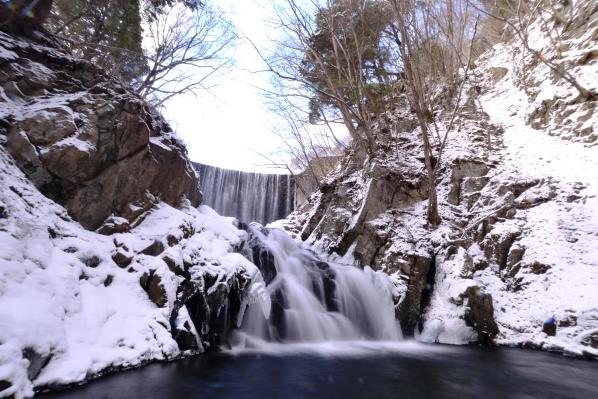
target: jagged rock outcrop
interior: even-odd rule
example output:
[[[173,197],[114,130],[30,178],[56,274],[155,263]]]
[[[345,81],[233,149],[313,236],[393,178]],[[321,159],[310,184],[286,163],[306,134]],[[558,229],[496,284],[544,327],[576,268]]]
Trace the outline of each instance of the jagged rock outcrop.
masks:
[[[127,229],[122,223],[116,227],[111,216],[120,216],[132,223],[160,200],[175,206],[184,197],[197,206],[201,200],[197,176],[186,156],[186,151],[163,118],[123,85],[113,80],[107,73],[88,62],[69,56],[48,38],[40,36],[36,43],[0,32],[0,52],[1,62],[0,86],[3,93],[0,106],[0,141],[27,175],[44,194],[66,207],[70,215],[86,228],[95,229],[107,223],[106,233]]]
[[[396,313],[406,335],[413,334],[426,342],[495,344],[539,348],[592,357],[598,356],[591,333],[598,328],[596,309],[588,304],[587,297],[597,298],[589,282],[598,278],[590,244],[596,246],[596,218],[590,209],[596,202],[596,178],[593,169],[598,161],[587,147],[545,136],[546,132],[574,141],[593,142],[596,120],[587,110],[595,108],[594,100],[572,101],[575,91],[536,62],[524,65],[525,70],[539,70],[546,79],[540,84],[532,74],[521,75],[511,57],[520,57],[516,46],[510,43],[498,45],[478,60],[464,89],[463,108],[457,117],[458,131],[452,133],[444,153],[437,181],[442,224],[437,230],[425,225],[427,189],[418,129],[409,108],[401,98],[392,98],[393,107],[379,117],[375,126],[377,149],[368,155],[353,147],[348,151],[337,170],[330,174],[308,204],[291,215],[283,226],[302,239],[377,270],[384,270],[394,278]],[[536,124],[526,116],[542,98],[555,95],[570,101],[558,108],[572,119],[568,123],[551,110],[542,124]],[[583,53],[593,39],[579,30],[579,22],[563,24],[568,33],[569,56]],[[575,69],[576,73],[595,76],[594,57],[587,57]],[[442,110],[439,106],[437,123],[444,123]],[[549,330],[545,327],[545,320],[555,319]],[[572,30],[584,37],[576,42]],[[574,137],[567,132],[576,125]],[[590,2],[579,0],[586,8]],[[536,132],[528,126],[545,130]]]

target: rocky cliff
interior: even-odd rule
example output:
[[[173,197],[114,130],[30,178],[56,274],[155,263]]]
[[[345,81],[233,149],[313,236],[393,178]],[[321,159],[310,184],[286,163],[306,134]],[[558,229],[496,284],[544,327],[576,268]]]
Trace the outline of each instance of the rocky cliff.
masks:
[[[476,60],[466,85],[455,132],[451,133],[439,172],[438,191],[442,224],[437,230],[425,224],[427,187],[419,129],[404,94],[388,99],[389,107],[376,123],[377,147],[369,156],[354,148],[304,207],[290,216],[284,226],[297,236],[355,264],[385,271],[395,278],[396,313],[404,332],[426,342],[499,344],[548,349],[592,357],[598,356],[598,290],[598,264],[595,250],[598,246],[598,174],[598,153],[595,148],[598,119],[594,110],[598,102],[593,98],[583,98],[554,71],[523,50],[516,37],[496,46]],[[564,2],[530,25],[534,46],[555,62],[564,64],[588,89],[597,90],[598,60],[593,56],[597,38],[596,18],[585,18],[598,12],[593,1]],[[443,108],[438,97],[437,117],[440,131],[446,128],[454,103]],[[550,34],[556,30],[563,39],[563,47],[555,49]],[[583,20],[566,18],[584,14]]]
[[[108,73],[83,60],[73,58],[63,52],[47,38],[42,37],[35,43],[0,33],[0,51],[2,99],[0,111],[0,140],[7,151],[43,194],[65,206],[71,216],[86,228],[110,231],[113,225],[112,216],[125,218],[129,225],[152,206],[153,197],[174,206],[185,197],[194,205],[198,205],[201,200],[197,175],[187,158],[185,148],[180,144],[163,118],[123,85],[113,80]]]
[[[186,151],[161,116],[105,71],[66,54],[47,36],[25,39],[0,32],[0,397],[29,397],[37,390],[78,383],[110,371],[214,349],[238,322],[244,304],[260,293],[260,273],[254,265],[237,252],[248,234],[234,226],[232,218],[223,218],[207,207],[197,207],[201,200],[198,177],[186,155]]]

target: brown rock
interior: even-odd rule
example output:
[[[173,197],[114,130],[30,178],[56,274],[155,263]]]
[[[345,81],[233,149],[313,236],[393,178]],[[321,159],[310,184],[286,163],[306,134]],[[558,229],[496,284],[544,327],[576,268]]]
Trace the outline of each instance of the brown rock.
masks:
[[[183,275],[185,271],[184,268],[173,259],[169,256],[164,256],[162,259],[166,264],[168,266],[169,270],[178,275]]]
[[[98,256],[94,255],[93,256],[83,259],[82,262],[87,266],[93,268],[97,267],[101,263],[101,259]]]
[[[175,236],[171,234],[169,234],[166,239],[167,239],[168,246],[172,247],[178,244],[180,240]]]
[[[129,222],[125,219],[111,216],[107,219],[97,231],[100,234],[106,235],[110,235],[118,233],[125,233],[130,231],[130,226]]]
[[[112,259],[119,267],[124,268],[130,265],[132,261],[133,258],[125,253],[119,250],[117,252],[112,255]]]
[[[147,200],[151,197],[176,207],[184,196],[196,207],[201,201],[198,178],[181,144],[171,139],[172,131],[163,118],[126,87],[114,82],[108,74],[92,64],[75,58],[52,45],[48,40],[30,47],[25,39],[2,34],[0,44],[15,53],[17,57],[3,62],[0,85],[18,92],[22,87],[27,93],[27,104],[39,104],[39,112],[25,114],[21,119],[14,117],[9,126],[4,144],[19,166],[43,193],[66,207],[70,215],[88,229],[96,230],[112,215],[125,217],[131,223],[150,209],[155,202]],[[105,226],[101,230],[106,234],[118,232],[121,226]],[[50,105],[54,96],[60,96],[61,106]],[[44,68],[45,81],[40,81],[39,68]]]
[[[153,256],[157,256],[164,252],[165,248],[163,243],[159,240],[154,240],[154,242],[139,253],[146,255]]]
[[[492,296],[483,292],[482,288],[475,286],[469,286],[463,295],[467,300],[467,309],[465,313],[465,319],[466,325],[471,326],[478,333],[478,342],[484,346],[488,346],[494,344],[494,339],[499,332],[498,327],[494,319],[494,314]]]
[[[595,349],[598,349],[598,332],[592,332],[586,336],[582,339],[581,343],[586,346],[589,346]]]
[[[156,274],[154,270],[151,270],[150,273],[145,273],[141,276],[140,280],[140,284],[144,290],[148,293],[149,299],[153,302],[159,307],[163,307],[167,302],[167,294],[165,289],[161,281],[161,277]]]

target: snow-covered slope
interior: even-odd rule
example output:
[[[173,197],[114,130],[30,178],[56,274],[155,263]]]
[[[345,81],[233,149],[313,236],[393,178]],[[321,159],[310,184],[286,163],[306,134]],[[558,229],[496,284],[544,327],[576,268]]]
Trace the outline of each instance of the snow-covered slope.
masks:
[[[131,232],[107,236],[88,231],[70,219],[65,209],[41,195],[17,167],[11,157],[0,146],[0,317],[0,380],[2,384],[1,398],[13,395],[18,398],[32,395],[34,387],[80,382],[105,370],[138,365],[151,360],[171,359],[183,353],[174,337],[177,328],[195,336],[196,347],[189,345],[191,352],[203,351],[210,343],[204,333],[199,337],[187,308],[181,298],[181,285],[191,283],[205,293],[242,275],[248,282],[257,272],[255,266],[239,254],[230,252],[246,233],[234,227],[232,219],[220,217],[208,207],[193,208],[183,205],[180,210],[161,203]],[[160,277],[159,283],[145,292],[139,282],[145,272]],[[164,245],[163,253],[143,250],[155,245],[156,240]],[[179,308],[177,317],[172,321],[175,306]]]
[[[595,147],[598,118],[596,98],[581,98],[576,90],[554,71],[524,51],[516,36],[510,42],[498,44],[475,61],[456,122],[444,153],[438,183],[439,208],[443,222],[437,230],[425,225],[427,203],[419,131],[413,115],[401,97],[391,99],[391,108],[376,121],[378,151],[366,156],[353,149],[307,205],[282,223],[285,228],[325,249],[340,254],[345,262],[355,262],[391,273],[396,283],[397,314],[405,332],[423,341],[456,344],[475,342],[556,350],[577,356],[598,357],[598,151]],[[594,1],[559,2],[529,26],[531,45],[549,59],[568,68],[588,90],[596,90],[598,75],[597,39],[598,7]],[[438,105],[437,122],[442,132],[451,114]],[[559,39],[563,45],[555,50],[554,41]]]
[[[482,202],[506,193],[500,188],[518,180],[521,189],[513,200],[516,211],[494,222],[483,234],[487,237],[439,265],[436,287],[422,339],[449,342],[460,334],[463,342],[468,340],[467,333],[453,325],[463,314],[457,299],[461,286],[475,285],[491,296],[494,304],[494,316],[499,328],[496,343],[536,347],[579,355],[598,356],[598,151],[595,146],[598,129],[598,113],[594,112],[598,101],[580,98],[577,90],[522,47],[515,36],[510,42],[498,44],[477,60],[473,80],[483,93],[476,101],[479,111],[488,114],[488,122],[501,128],[502,149],[496,154],[501,164],[488,174],[489,181],[479,194]],[[529,26],[530,45],[548,58],[564,66],[589,90],[597,90],[598,62],[595,56],[598,7],[591,1],[579,0],[555,6]],[[487,262],[490,266],[474,272],[471,278],[463,279],[463,270],[469,264],[478,265]],[[492,207],[478,207],[478,215],[490,214]],[[568,15],[570,22],[563,24],[562,15]],[[557,39],[562,45],[554,46]]]

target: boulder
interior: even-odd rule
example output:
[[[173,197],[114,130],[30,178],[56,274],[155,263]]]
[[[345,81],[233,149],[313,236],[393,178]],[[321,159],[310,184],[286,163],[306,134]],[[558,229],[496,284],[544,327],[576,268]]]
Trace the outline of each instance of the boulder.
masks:
[[[109,74],[90,63],[72,57],[61,49],[53,46],[49,40],[34,44],[0,32],[0,45],[16,55],[3,61],[0,87],[15,86],[16,106],[8,107],[6,135],[7,139],[3,144],[22,170],[44,194],[67,208],[69,214],[86,228],[108,234],[127,231],[126,223],[116,223],[109,217],[124,217],[129,224],[152,208],[159,200],[177,207],[182,198],[187,198],[193,206],[198,206],[202,199],[197,175],[187,157],[186,149],[174,136],[173,131],[161,116],[126,86],[113,81]]]
[[[473,328],[478,333],[478,341],[481,345],[488,346],[493,345],[494,339],[499,332],[498,327],[494,319],[494,312],[492,298],[490,294],[484,293],[480,287],[476,286],[470,286],[465,291],[464,296],[467,301],[467,307],[464,318],[467,325]]]
[[[124,233],[129,232],[131,227],[128,220],[124,218],[120,217],[111,216],[106,219],[102,225],[97,231],[100,234],[106,235],[110,235],[118,233]]]
[[[112,255],[112,259],[119,267],[124,268],[130,265],[132,261],[132,257],[127,255],[124,251],[120,250],[118,250]]]
[[[140,284],[144,290],[148,293],[149,299],[159,307],[163,307],[167,302],[167,294],[165,289],[162,283],[161,277],[155,273],[155,270],[152,270],[148,273],[144,273],[140,278]]]
[[[159,240],[154,240],[152,244],[151,244],[140,252],[142,254],[152,256],[157,256],[164,252],[165,248],[164,244]]]

